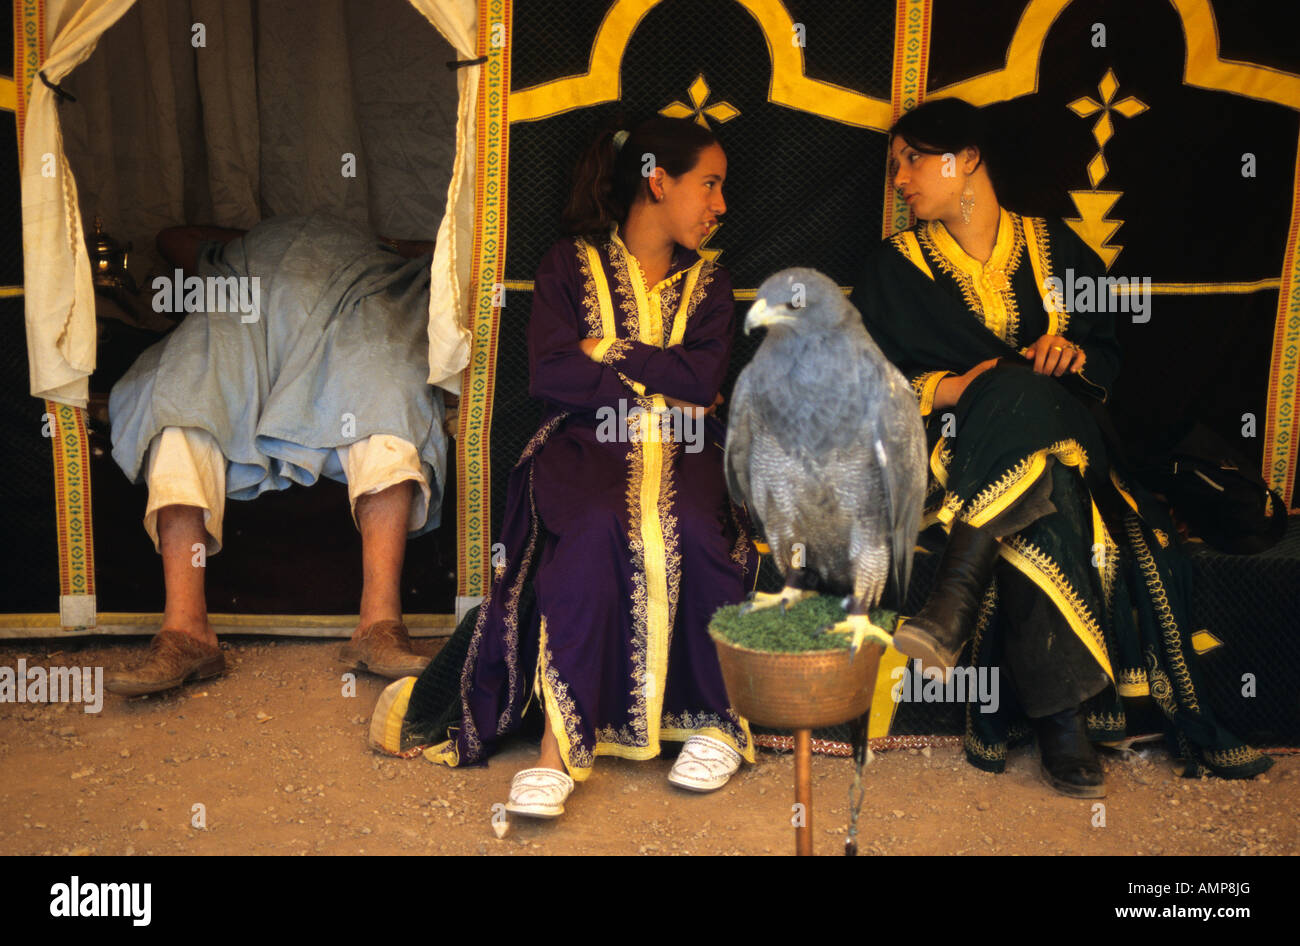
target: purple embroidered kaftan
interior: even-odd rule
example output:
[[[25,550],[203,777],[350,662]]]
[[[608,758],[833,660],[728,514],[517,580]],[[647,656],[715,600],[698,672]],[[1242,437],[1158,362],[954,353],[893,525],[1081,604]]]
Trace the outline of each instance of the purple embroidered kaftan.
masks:
[[[721,426],[710,419],[700,446],[656,435],[663,415],[645,413],[664,408],[663,395],[709,406],[723,381],[734,331],[731,282],[725,270],[678,246],[666,278],[651,288],[615,231],[598,246],[576,238],[559,241],[545,256],[537,273],[529,327],[530,392],[547,404],[546,416],[510,476],[506,515],[500,535],[507,554],[479,616],[462,675],[463,721],[453,739],[428,751],[429,758],[455,765],[490,755],[498,738],[514,729],[534,688],[574,779],[585,779],[597,754],[644,760],[659,755],[661,740],[682,741],[697,732],[721,739],[753,761],[753,746],[747,724],[730,709],[707,624],[716,608],[739,601],[754,585],[758,560],[741,513],[730,503],[723,478]],[[519,610],[523,583],[533,580],[537,607],[527,614]],[[581,338],[606,339],[590,358],[579,349]]]

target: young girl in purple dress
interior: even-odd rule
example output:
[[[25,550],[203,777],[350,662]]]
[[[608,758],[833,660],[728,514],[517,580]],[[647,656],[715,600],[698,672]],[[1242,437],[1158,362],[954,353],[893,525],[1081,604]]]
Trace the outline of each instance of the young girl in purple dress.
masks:
[[[499,535],[507,553],[479,614],[462,672],[459,723],[435,733],[429,727],[436,673],[396,682],[381,697],[372,724],[372,745],[399,754],[423,743],[426,757],[452,766],[476,762],[489,756],[535,697],[546,717],[537,763],[515,775],[506,810],[535,817],[558,817],[575,784],[589,776],[597,755],[647,760],[659,755],[663,741],[684,743],[668,781],[694,791],[719,789],[754,750],[748,726],[730,707],[707,625],[716,608],[739,601],[753,587],[758,558],[741,514],[729,501],[722,471],[721,428],[711,416],[726,372],[734,330],[732,287],[727,272],[697,251],[725,211],[726,154],[711,132],[691,121],[655,117],[628,131],[603,132],[579,161],[563,223],[570,234],[548,250],[536,274],[529,327],[530,393],[545,404],[544,419],[510,475],[506,515]],[[532,582],[536,604],[526,606],[524,583]]]

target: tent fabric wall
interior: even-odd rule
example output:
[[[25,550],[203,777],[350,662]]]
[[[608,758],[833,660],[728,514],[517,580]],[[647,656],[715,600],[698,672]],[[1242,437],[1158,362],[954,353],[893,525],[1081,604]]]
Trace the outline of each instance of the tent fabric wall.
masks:
[[[77,182],[80,205],[87,222],[99,215],[114,238],[134,244],[129,264],[137,283],[160,263],[153,246],[154,235],[162,228],[184,222],[248,228],[261,218],[259,166],[259,121],[251,3],[246,0],[223,1],[210,10],[211,0],[178,4],[160,0],[140,0],[101,38],[94,54],[62,83],[77,99],[59,110],[65,151]],[[191,25],[203,23],[205,46],[197,50],[191,43]]]
[[[502,511],[505,476],[530,433],[536,411],[515,379],[527,367],[522,338],[533,271],[557,232],[569,168],[594,128],[617,111],[692,115],[717,131],[729,154],[729,212],[707,245],[732,272],[740,311],[764,276],[786,265],[816,265],[848,288],[857,278],[860,261],[882,235],[904,225],[885,175],[885,129],[902,108],[922,99],[956,94],[986,108],[1002,127],[1011,185],[1002,196],[1013,209],[1070,219],[1120,276],[1152,279],[1155,315],[1147,324],[1120,320],[1127,367],[1115,409],[1149,434],[1189,418],[1204,421],[1256,460],[1289,507],[1295,507],[1300,375],[1300,61],[1278,5],[1176,0],[1118,6],[1098,0],[1007,0],[973,7],[962,0],[691,0],[594,0],[557,7],[542,0],[483,0],[481,26],[505,33],[505,48],[486,50],[507,84],[497,127],[479,127],[479,155],[499,155],[507,188],[479,204],[479,228],[485,232],[509,205],[493,248],[505,261],[485,257],[473,310],[474,347],[461,416],[473,425],[461,443],[464,498],[459,579],[463,594],[484,593],[494,516]],[[486,301],[493,279],[507,287],[509,304],[493,309]],[[737,339],[732,377],[751,352],[752,340]],[[1244,151],[1259,158],[1252,177],[1242,175]],[[1243,433],[1243,415],[1253,416],[1252,436]]]
[[[247,228],[266,217],[326,208],[370,231],[398,239],[433,240],[441,221],[455,153],[456,78],[443,64],[455,55],[406,0],[256,3],[238,0],[207,9],[211,0],[141,0],[102,38],[96,53],[63,83],[78,101],[62,109],[65,149],[77,179],[84,217],[100,214],[114,236],[134,243],[131,267],[138,281],[156,263],[152,237],[161,228],[183,222]],[[203,25],[202,48],[192,46],[192,24]]]

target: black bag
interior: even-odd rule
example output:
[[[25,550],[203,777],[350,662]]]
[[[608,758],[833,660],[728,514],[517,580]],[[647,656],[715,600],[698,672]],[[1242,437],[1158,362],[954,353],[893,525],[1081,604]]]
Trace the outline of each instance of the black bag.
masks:
[[[1254,554],[1273,546],[1286,531],[1287,512],[1279,494],[1268,488],[1255,466],[1235,451],[1232,446],[1212,431],[1198,423],[1179,441],[1161,455],[1141,464],[1139,477],[1152,490],[1164,495],[1178,518],[1187,524],[1191,532],[1219,551],[1235,554]]]

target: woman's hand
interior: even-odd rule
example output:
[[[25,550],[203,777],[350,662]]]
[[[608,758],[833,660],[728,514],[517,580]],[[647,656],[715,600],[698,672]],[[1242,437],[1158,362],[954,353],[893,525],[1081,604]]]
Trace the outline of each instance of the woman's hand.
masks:
[[[711,406],[707,408],[703,406],[664,395],[665,404],[669,407],[676,407],[685,411],[689,411],[698,418],[716,413],[717,408],[725,401],[720,393],[715,396],[715,398]]]
[[[952,376],[944,378],[936,387],[933,405],[935,409],[953,406],[959,401],[967,386],[979,375],[997,364],[997,358],[981,362],[960,376]]]
[[[1083,349],[1062,336],[1045,334],[1023,352],[1026,358],[1033,361],[1033,369],[1035,373],[1048,374],[1058,377],[1067,372],[1077,373],[1081,370],[1086,359]]]
[[[590,358],[595,349],[604,339],[596,336],[596,338],[587,338],[580,341],[580,349],[584,355]]]

